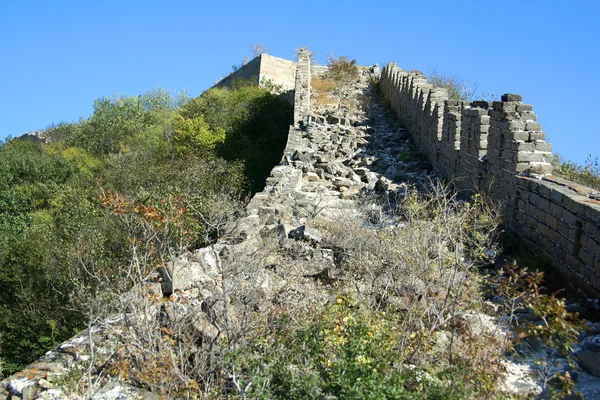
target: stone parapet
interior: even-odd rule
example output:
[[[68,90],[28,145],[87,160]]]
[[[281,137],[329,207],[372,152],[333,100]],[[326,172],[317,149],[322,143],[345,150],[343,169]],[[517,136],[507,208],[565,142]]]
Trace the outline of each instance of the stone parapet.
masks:
[[[504,94],[499,102],[449,100],[445,89],[433,88],[421,72],[401,70],[395,63],[390,63],[382,71],[380,84],[383,93],[399,120],[413,137],[420,151],[429,159],[438,175],[452,181],[458,189],[473,193],[483,192],[500,201],[504,208],[507,225],[513,228],[528,245],[547,257],[572,285],[591,297],[600,297],[600,203],[592,190],[552,176],[552,146],[548,143],[531,105],[522,103],[522,96],[515,94]]]

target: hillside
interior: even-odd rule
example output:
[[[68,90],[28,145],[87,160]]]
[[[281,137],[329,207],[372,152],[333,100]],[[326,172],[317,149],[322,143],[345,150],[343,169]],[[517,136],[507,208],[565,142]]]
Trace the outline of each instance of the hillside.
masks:
[[[575,384],[587,395],[599,392],[598,380],[579,368],[597,374],[581,353],[595,353],[594,342],[600,339],[600,323],[583,324],[576,313],[592,316],[589,308],[577,306],[541,289],[543,276],[517,256],[520,238],[514,231],[499,196],[487,196],[485,192],[459,191],[460,183],[447,184],[437,173],[444,164],[427,158],[431,144],[414,133],[437,134],[414,110],[398,115],[404,99],[390,95],[398,70],[356,66],[349,58],[332,59],[327,67],[311,67],[307,50],[302,49],[296,64],[264,57],[250,65],[252,77],[276,62],[284,67],[256,80],[270,89],[234,78],[194,99],[176,99],[160,91],[136,98],[99,99],[89,120],[56,126],[45,132],[47,143],[13,140],[0,148],[2,200],[10,211],[2,214],[0,279],[3,314],[0,329],[0,356],[7,373],[13,373],[77,331],[84,330],[2,383],[0,397],[35,398],[266,398],[378,398],[501,398],[534,395],[569,395]],[[439,121],[446,118],[428,97],[419,104]],[[293,94],[277,80],[278,74],[295,79]],[[545,143],[538,134],[536,143],[541,152]],[[580,367],[574,365],[574,350],[578,350]],[[444,105],[464,107],[440,97]],[[424,83],[416,73],[411,84]],[[509,246],[514,255],[500,255]]]

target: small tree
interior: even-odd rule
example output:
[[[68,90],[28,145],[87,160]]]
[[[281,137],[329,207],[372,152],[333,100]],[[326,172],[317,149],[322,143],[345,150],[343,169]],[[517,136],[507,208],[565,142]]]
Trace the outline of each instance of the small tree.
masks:
[[[337,58],[334,57],[333,53],[329,53],[327,57],[327,66],[329,67],[328,78],[342,84],[346,84],[355,81],[358,77],[359,73],[356,61],[345,56],[341,56]]]
[[[266,47],[261,43],[253,44],[251,43],[250,45],[252,49],[253,57],[257,57],[262,54],[267,53],[269,49]]]

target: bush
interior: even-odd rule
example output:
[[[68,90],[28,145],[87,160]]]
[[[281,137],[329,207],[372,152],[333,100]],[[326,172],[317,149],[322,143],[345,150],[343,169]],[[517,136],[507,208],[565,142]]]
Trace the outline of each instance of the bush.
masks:
[[[498,96],[492,93],[478,93],[478,84],[472,84],[455,76],[442,74],[434,70],[427,79],[435,88],[443,88],[447,90],[450,100],[457,100],[472,101],[476,100],[491,101],[497,100]]]
[[[266,329],[255,337],[251,346],[246,350],[229,356],[239,364],[237,369],[248,375],[240,377],[239,387],[250,387],[245,395],[251,398],[288,399],[325,399],[329,398],[394,399],[436,398],[440,399],[471,398],[476,392],[472,385],[478,376],[470,376],[470,384],[458,378],[459,374],[465,378],[469,372],[463,369],[441,364],[436,365],[416,366],[409,362],[413,347],[399,345],[408,341],[414,347],[420,340],[411,332],[397,329],[402,324],[397,313],[381,311],[372,311],[344,296],[338,296],[336,303],[313,315],[311,319],[290,325],[291,320],[285,315],[281,316],[272,330]]]
[[[336,58],[332,55],[327,56],[327,64],[328,68],[327,77],[335,82],[342,84],[347,84],[355,81],[358,79],[359,73],[358,66],[356,65],[356,61],[343,56]]]
[[[267,89],[256,86],[243,81],[237,81],[233,88],[215,88],[206,92],[201,96],[191,101],[183,107],[180,113],[184,120],[192,120],[202,117],[215,136],[210,140],[214,141],[216,155],[230,161],[240,161],[244,163],[245,173],[248,178],[252,193],[262,190],[265,181],[271,170],[279,161],[286,143],[288,129],[292,119],[292,107],[281,98],[270,93]],[[225,136],[223,142],[216,143],[222,139],[223,132]]]
[[[240,86],[233,90],[195,100],[203,113],[188,118],[181,115],[194,107],[180,108],[187,99],[159,90],[135,97],[102,98],[95,102],[93,116],[76,124],[61,124],[49,127],[46,133],[52,140],[47,145],[13,139],[0,147],[0,323],[0,358],[3,370],[9,373],[19,370],[53,346],[83,328],[91,307],[100,305],[109,311],[114,287],[127,290],[134,282],[123,278],[122,271],[127,270],[134,255],[128,239],[141,233],[121,219],[119,213],[111,213],[101,205],[98,195],[109,196],[151,214],[161,223],[171,221],[161,228],[169,231],[157,236],[161,264],[185,251],[211,243],[222,234],[223,227],[240,214],[249,179],[244,174],[244,165],[256,188],[262,187],[266,175],[279,160],[291,116],[290,106],[261,88]]]
[[[565,161],[559,154],[555,154],[553,160],[553,173],[556,175],[596,190],[600,190],[600,162],[597,155],[595,158],[590,155],[589,154],[584,165],[578,164],[572,161]]]

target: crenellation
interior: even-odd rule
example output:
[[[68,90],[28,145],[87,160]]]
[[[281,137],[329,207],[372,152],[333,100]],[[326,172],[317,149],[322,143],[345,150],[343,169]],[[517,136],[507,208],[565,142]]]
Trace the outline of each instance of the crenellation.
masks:
[[[500,200],[508,217],[507,222],[529,247],[548,257],[557,270],[575,287],[589,295],[596,297],[600,295],[600,203],[584,195],[592,190],[552,177],[552,146],[548,142],[532,106],[524,103],[521,94],[504,94],[499,101],[490,102],[482,101],[468,102],[444,99],[427,82],[422,73],[402,71],[395,63],[383,68],[381,75],[381,89],[400,121],[412,135],[417,146],[428,158],[439,175],[451,180],[457,189],[471,193],[481,190]]]

